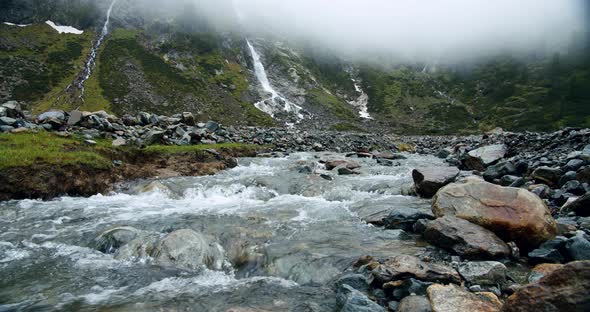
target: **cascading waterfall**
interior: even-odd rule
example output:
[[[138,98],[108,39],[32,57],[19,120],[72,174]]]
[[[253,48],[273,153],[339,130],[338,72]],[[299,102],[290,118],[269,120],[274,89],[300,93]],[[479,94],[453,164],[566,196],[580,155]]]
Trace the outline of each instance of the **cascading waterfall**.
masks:
[[[98,51],[104,40],[109,30],[110,16],[113,8],[117,1],[118,0],[113,0],[108,9],[106,16],[106,20],[104,24],[100,35],[98,39],[92,48],[91,52],[85,65],[84,71],[81,77],[76,84],[81,91],[80,98],[83,99],[85,89],[84,88],[84,83],[89,79],[96,64],[96,59]]]
[[[266,93],[270,94],[270,97],[255,104],[255,107],[273,117],[275,117],[277,113],[284,112],[296,115],[298,119],[303,119],[305,117],[301,113],[301,107],[289,101],[280,95],[271,85],[267,74],[263,64],[262,63],[259,55],[249,40],[246,40],[253,60],[255,74],[263,89]]]
[[[352,105],[359,109],[359,115],[361,118],[368,119],[373,119],[369,113],[368,110],[368,104],[369,98],[368,94],[364,92],[361,85],[361,81],[357,79],[352,79],[356,92],[360,94],[360,96],[355,100],[348,103]]]

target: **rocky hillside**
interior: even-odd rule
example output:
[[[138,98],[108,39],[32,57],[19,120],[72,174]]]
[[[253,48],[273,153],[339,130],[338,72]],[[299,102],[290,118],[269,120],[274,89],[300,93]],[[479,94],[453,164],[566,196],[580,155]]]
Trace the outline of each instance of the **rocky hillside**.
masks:
[[[268,98],[255,74],[252,56],[246,43],[248,38],[260,56],[271,85],[283,97],[302,108],[304,119],[297,122],[300,127],[339,130],[381,131],[404,133],[467,133],[490,129],[498,126],[512,130],[548,131],[565,126],[589,127],[590,54],[585,38],[575,38],[569,53],[548,57],[517,59],[509,56],[493,58],[477,63],[449,66],[425,64],[386,66],[382,62],[362,63],[342,60],[314,47],[271,39],[253,38],[213,27],[209,21],[191,16],[168,16],[135,6],[129,1],[119,1],[113,11],[111,30],[99,50],[94,72],[86,82],[84,96],[69,86],[81,75],[85,62],[104,22],[108,1],[61,0],[57,1],[8,1],[2,3],[0,22],[31,25],[24,28],[0,23],[0,102],[17,99],[35,113],[51,109],[99,111],[103,110],[119,115],[144,111],[165,115],[186,111],[191,112],[200,120],[216,120],[228,125],[278,126],[293,119],[286,116],[270,116],[256,108],[253,104]],[[60,34],[42,22],[49,19],[84,30],[82,35]],[[374,119],[360,118],[368,114]]]

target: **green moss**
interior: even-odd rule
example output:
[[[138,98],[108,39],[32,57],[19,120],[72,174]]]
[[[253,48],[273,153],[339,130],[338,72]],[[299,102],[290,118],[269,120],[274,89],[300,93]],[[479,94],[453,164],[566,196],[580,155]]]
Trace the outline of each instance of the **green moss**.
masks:
[[[35,164],[76,165],[87,165],[96,168],[106,168],[110,166],[110,160],[101,155],[101,150],[97,147],[86,146],[80,139],[60,137],[50,133],[44,132],[37,133],[5,134],[0,134],[0,168],[4,168],[28,166]]]

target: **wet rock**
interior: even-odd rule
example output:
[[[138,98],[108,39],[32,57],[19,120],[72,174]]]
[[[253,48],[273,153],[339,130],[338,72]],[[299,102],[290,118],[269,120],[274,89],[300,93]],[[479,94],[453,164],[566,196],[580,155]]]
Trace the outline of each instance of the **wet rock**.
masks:
[[[585,237],[585,233],[582,231],[578,231],[577,235],[567,240],[565,243],[564,249],[568,256],[568,259],[575,260],[590,260],[590,243]]]
[[[577,261],[571,262],[543,277],[537,282],[520,288],[506,300],[502,310],[504,312],[527,312],[550,311],[590,311],[590,297],[589,293],[590,285],[590,261]]]
[[[359,174],[361,173],[355,170],[352,170],[348,168],[344,167],[338,167],[338,169],[337,170],[339,175],[352,175]]]
[[[472,222],[484,227],[493,232],[498,236],[506,241],[514,241],[522,249],[531,249],[539,245],[543,242],[554,237],[557,231],[557,226],[547,207],[543,201],[533,194],[522,189],[499,186],[473,178],[468,178],[459,183],[454,183],[446,186],[440,190],[433,199],[432,210],[436,216],[452,215]]]
[[[400,312],[429,312],[433,311],[430,304],[429,300],[424,296],[408,296],[400,301],[397,311]]]
[[[492,232],[480,226],[459,218],[452,216],[444,216],[428,223],[423,234],[424,238],[430,243],[441,248],[449,249],[461,256],[473,259],[481,259],[506,257],[510,255],[510,250],[506,244]]]
[[[159,241],[154,247],[150,255],[159,265],[172,266],[192,270],[198,269],[203,265],[210,269],[221,270],[224,264],[224,252],[221,246],[216,243],[209,242],[202,234],[186,229],[172,232]]]
[[[133,227],[127,226],[122,226],[109,229],[100,234],[94,241],[94,248],[104,253],[114,253],[118,249],[124,245],[141,236],[145,236],[147,232],[139,230]]]
[[[487,285],[495,285],[504,283],[506,280],[506,271],[507,269],[505,265],[499,262],[491,261],[482,261],[480,262],[468,262],[459,266],[458,272],[466,281],[472,284]]]
[[[375,153],[377,154],[373,154],[374,158],[380,159],[393,160],[402,160],[407,159],[407,157],[401,154],[387,153]]]
[[[379,265],[371,272],[374,279],[378,282],[382,284],[400,279],[409,278],[413,278],[424,281],[432,282],[457,283],[461,280],[458,273],[452,268],[441,265],[425,262],[416,257],[408,255],[399,255],[385,260],[384,262]]]
[[[355,289],[364,293],[367,293],[369,290],[369,285],[365,276],[361,274],[346,274],[338,279],[335,284],[336,284],[336,287],[340,287],[343,285],[347,285]]]
[[[479,296],[463,289],[455,285],[444,285],[436,284],[429,287],[427,291],[432,310],[436,312],[493,312],[500,311],[501,306],[502,306],[500,301],[492,295],[486,294],[488,295]]]
[[[541,278],[552,273],[558,269],[562,268],[564,264],[547,263],[543,263],[534,267],[529,274],[528,273],[527,279],[529,283],[534,283],[538,282]]]
[[[416,209],[410,208],[398,208],[391,211],[387,217],[382,220],[386,228],[391,229],[401,229],[405,231],[412,231],[415,222],[421,219],[428,219],[432,220],[435,217],[429,212],[421,211]]]
[[[531,175],[531,177],[538,181],[545,183],[551,186],[555,186],[559,184],[559,180],[563,173],[559,168],[552,168],[544,166],[535,169]]]
[[[360,168],[360,164],[356,161],[350,160],[330,160],[326,161],[325,166],[327,170],[332,170],[338,167],[343,166],[348,169],[355,169]]]
[[[412,175],[415,185],[417,193],[421,196],[427,198],[434,196],[439,189],[448,184],[453,182],[460,173],[459,169],[452,167],[428,167],[426,168],[418,168],[413,170]]]
[[[491,166],[487,168],[483,175],[484,179],[489,182],[493,182],[494,180],[507,175],[511,175],[517,172],[516,168],[513,163],[508,161],[509,162],[501,162],[495,165]]]
[[[503,144],[495,145],[485,146],[468,152],[464,160],[463,161],[463,165],[468,169],[473,170],[484,171],[486,167],[493,164],[503,158],[507,152],[507,146]]]
[[[362,293],[348,285],[342,285],[339,289],[336,297],[338,308],[340,312],[386,312],[385,308],[372,301],[366,296]]]

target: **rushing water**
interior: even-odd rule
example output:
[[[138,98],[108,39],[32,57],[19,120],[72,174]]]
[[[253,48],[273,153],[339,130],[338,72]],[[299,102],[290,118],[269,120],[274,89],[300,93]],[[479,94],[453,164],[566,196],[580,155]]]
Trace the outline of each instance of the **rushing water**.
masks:
[[[83,98],[85,89],[84,88],[84,83],[89,79],[96,64],[96,59],[98,51],[109,31],[110,17],[114,6],[117,0],[113,0],[110,5],[107,11],[106,19],[101,32],[98,39],[91,49],[91,52],[85,65],[83,73],[81,79],[77,82],[78,87],[81,91],[80,98],[84,99]]]
[[[420,253],[425,249],[413,237],[396,230],[386,230],[366,224],[361,217],[400,207],[429,208],[429,201],[401,195],[402,190],[411,184],[410,170],[416,166],[441,162],[433,157],[413,156],[394,167],[379,166],[375,160],[361,159],[362,174],[353,176],[334,176],[333,182],[322,178],[316,173],[325,173],[317,160],[344,157],[339,154],[322,154],[301,153],[282,158],[239,159],[240,166],[213,176],[173,178],[159,181],[164,186],[149,192],[136,191],[149,182],[136,182],[123,191],[105,196],[99,195],[88,198],[65,197],[46,202],[32,200],[0,202],[0,310],[47,311],[59,310],[80,311],[172,311],[245,311],[249,308],[271,311],[332,311],[336,302],[332,282],[359,256],[367,254],[379,256]],[[120,261],[93,248],[94,239],[102,232],[115,226],[132,226],[141,230],[164,233],[180,229],[192,229],[206,235],[223,246],[231,268],[224,271],[201,270],[197,272],[153,265],[150,260]],[[243,254],[248,254],[247,261],[238,261]]]
[[[304,118],[300,111],[302,108],[295,104],[289,101],[278,93],[272,86],[268,78],[266,71],[259,55],[248,39],[247,42],[253,61],[255,74],[262,87],[263,91],[270,95],[269,97],[255,104],[257,108],[273,117],[279,113],[284,113],[296,115],[300,120]]]

